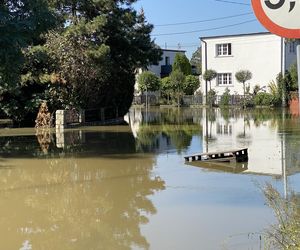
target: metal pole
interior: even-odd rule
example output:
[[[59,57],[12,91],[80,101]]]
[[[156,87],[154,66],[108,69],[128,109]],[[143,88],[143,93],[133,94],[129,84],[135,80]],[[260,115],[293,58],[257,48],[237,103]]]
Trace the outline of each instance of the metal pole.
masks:
[[[297,65],[298,81],[298,105],[299,110],[298,114],[300,111],[300,45],[298,42],[297,47]]]
[[[205,58],[204,56],[205,62],[205,71],[203,72],[206,72],[208,68],[207,63],[207,42],[202,39],[200,39],[205,45]],[[207,97],[208,93],[207,89],[208,87],[208,83],[206,79],[205,81],[205,105],[207,105],[208,98]],[[202,78],[203,80],[203,77]]]
[[[285,57],[286,52],[285,49],[285,39],[283,38],[281,38],[281,71],[282,77],[284,80],[285,74],[285,60],[286,62]],[[286,99],[286,89],[285,82],[283,79],[282,94],[282,106],[283,108],[287,106]]]

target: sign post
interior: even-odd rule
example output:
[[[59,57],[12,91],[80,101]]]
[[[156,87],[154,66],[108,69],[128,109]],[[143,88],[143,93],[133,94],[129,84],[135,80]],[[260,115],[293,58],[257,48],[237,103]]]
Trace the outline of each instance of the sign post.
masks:
[[[299,114],[300,112],[300,44],[297,44],[296,51],[297,49],[297,65],[298,81],[298,93],[299,109]]]
[[[293,39],[300,39],[300,1],[294,0],[251,0],[253,9],[256,16],[263,26],[271,32],[275,34],[284,38]],[[300,45],[297,45],[297,64],[298,78],[299,108],[300,112]]]

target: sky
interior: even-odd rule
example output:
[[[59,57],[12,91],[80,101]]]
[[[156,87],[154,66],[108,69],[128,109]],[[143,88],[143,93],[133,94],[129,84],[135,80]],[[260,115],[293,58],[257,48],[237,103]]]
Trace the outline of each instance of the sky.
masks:
[[[144,9],[145,15],[148,22],[154,25],[152,37],[161,48],[186,50],[186,54],[189,59],[200,44],[200,37],[220,35],[241,34],[259,32],[265,32],[266,30],[257,20],[253,12],[251,4],[251,0],[139,0],[134,6],[137,10]],[[182,33],[180,34],[169,34],[171,33]]]

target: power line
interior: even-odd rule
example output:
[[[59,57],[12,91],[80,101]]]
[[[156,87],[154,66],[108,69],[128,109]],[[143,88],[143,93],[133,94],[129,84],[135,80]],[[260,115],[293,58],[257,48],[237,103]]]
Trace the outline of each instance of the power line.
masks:
[[[222,0],[216,0],[214,1],[221,2],[232,4],[245,5],[250,6],[250,4],[248,3],[243,3],[234,1]]]
[[[228,19],[236,17],[244,16],[249,15],[254,13],[252,12],[248,12],[246,13],[240,14],[228,16],[216,18],[207,19],[195,21],[183,22],[174,23],[162,24],[155,25],[155,27],[170,26],[181,25],[197,23],[209,22],[212,21]]]
[[[233,24],[229,25],[222,26],[211,28],[196,30],[183,32],[169,33],[153,34],[152,36],[156,37],[159,36],[167,36],[176,35],[187,34],[200,32],[207,31],[216,30],[225,28],[232,27],[248,23],[253,22],[258,20],[256,19],[251,19],[246,21]]]

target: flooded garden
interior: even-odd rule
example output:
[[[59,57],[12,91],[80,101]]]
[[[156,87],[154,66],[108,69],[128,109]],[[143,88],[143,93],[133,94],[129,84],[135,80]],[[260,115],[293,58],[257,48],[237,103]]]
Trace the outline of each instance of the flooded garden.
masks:
[[[278,222],[267,196],[266,187],[272,187],[283,200],[297,202],[300,190],[300,118],[287,110],[261,109],[246,111],[231,109],[146,109],[132,108],[125,118],[127,124],[116,126],[86,127],[66,130],[62,133],[54,129],[38,131],[31,129],[0,129],[0,219],[1,245],[2,249],[176,249],[267,249],[272,242],[267,236],[271,231],[270,227]],[[244,163],[212,164],[186,163],[183,156],[202,152],[219,151],[237,148],[248,148],[249,161]],[[283,206],[289,207],[288,202],[283,202]]]

